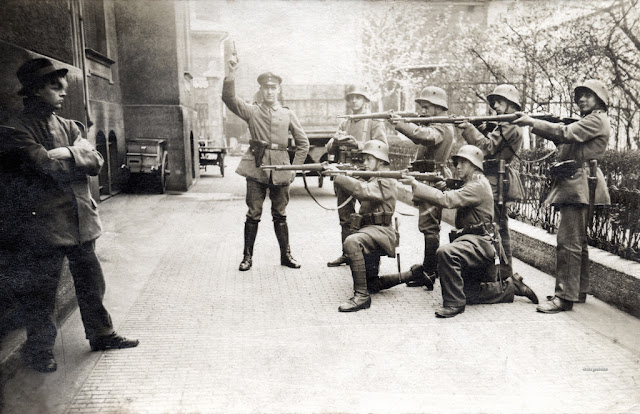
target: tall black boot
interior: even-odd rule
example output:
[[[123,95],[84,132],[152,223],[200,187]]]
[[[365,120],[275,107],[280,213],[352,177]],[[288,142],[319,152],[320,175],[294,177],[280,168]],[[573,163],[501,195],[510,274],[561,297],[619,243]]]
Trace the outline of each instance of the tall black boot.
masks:
[[[370,294],[378,293],[380,289],[380,278],[378,277],[379,273],[380,261],[380,255],[365,255],[365,260],[366,278],[367,282],[368,290]]]
[[[243,258],[239,266],[239,271],[246,271],[250,269],[252,265],[252,259],[253,251],[255,240],[257,233],[259,221],[253,220],[247,218],[244,229],[244,245]]]
[[[277,239],[280,247],[281,259],[281,265],[296,269],[300,268],[301,266],[292,256],[290,250],[289,241],[288,226],[286,221],[274,221],[274,228]]]
[[[371,304],[371,299],[367,288],[366,271],[352,271],[352,276],[354,283],[354,296],[350,299],[339,306],[339,312],[354,312],[363,309],[369,308]]]
[[[416,264],[411,267],[409,271],[388,275],[384,275],[379,277],[380,281],[379,290],[385,290],[403,283],[412,282],[410,281],[418,280],[424,277],[423,270],[423,266]]]
[[[416,278],[406,283],[408,287],[426,286],[428,290],[433,290],[433,285],[437,276],[436,269],[437,271],[437,265],[436,252],[439,247],[439,235],[426,234],[424,237],[424,251],[423,268],[424,277]]]

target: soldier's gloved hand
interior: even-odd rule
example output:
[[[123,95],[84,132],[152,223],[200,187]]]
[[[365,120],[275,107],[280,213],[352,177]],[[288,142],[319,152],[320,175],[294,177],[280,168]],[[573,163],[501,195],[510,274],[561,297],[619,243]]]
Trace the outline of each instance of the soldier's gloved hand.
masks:
[[[441,191],[443,191],[447,190],[447,185],[445,180],[441,180],[443,181],[438,181],[433,184],[434,185],[432,186]]]
[[[346,146],[354,148],[358,148],[358,142],[353,136],[349,135],[345,135],[345,136],[335,138],[338,144],[342,146]]]
[[[467,128],[473,127],[473,125],[467,121],[462,121],[464,122],[457,123],[454,125],[458,128],[463,130]]]
[[[239,60],[237,56],[236,55],[232,55],[230,59],[228,61],[227,65],[229,72],[230,73],[234,73],[237,69],[239,62]]]
[[[291,175],[291,177],[289,181],[289,184],[293,183],[294,179],[295,181],[296,176],[296,172],[294,171],[290,171]]]
[[[403,176],[400,180],[399,178],[399,182],[403,184],[412,186],[413,187],[417,181],[414,176],[403,175]]]
[[[397,114],[393,112],[390,113],[390,118],[386,119],[389,120],[387,121],[394,125],[402,121],[402,117]]]
[[[335,164],[327,163],[323,165],[323,171],[339,171],[339,169]]]
[[[519,126],[533,126],[533,118],[522,112],[515,112],[515,114],[519,117],[510,123],[512,123]]]

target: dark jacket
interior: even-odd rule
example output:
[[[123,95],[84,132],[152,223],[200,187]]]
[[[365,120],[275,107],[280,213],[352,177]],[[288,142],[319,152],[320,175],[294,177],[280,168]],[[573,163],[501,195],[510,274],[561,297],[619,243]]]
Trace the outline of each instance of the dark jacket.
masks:
[[[589,192],[588,185],[589,167],[585,163],[592,159],[601,160],[606,150],[610,136],[610,124],[606,112],[599,110],[595,110],[578,121],[569,125],[557,124],[535,119],[531,132],[544,138],[552,141],[559,146],[558,155],[558,161],[576,160],[579,167],[574,175],[564,180],[554,180],[550,193],[545,202],[554,205],[581,204],[589,204]],[[595,205],[610,205],[610,199],[605,179],[601,170],[598,166],[597,173],[597,182],[595,198]]]
[[[23,114],[9,123],[13,129],[3,128],[0,140],[0,236],[2,245],[23,243],[44,244],[55,246],[70,246],[96,239],[101,233],[101,225],[97,210],[97,204],[92,198],[89,191],[88,175],[98,175],[104,161],[98,151],[71,145],[83,139],[74,122],[55,115],[25,108]],[[49,157],[47,151],[62,146],[68,147],[74,157],[70,160],[57,160]]]
[[[334,181],[334,185],[339,186],[349,193],[360,202],[359,214],[363,215],[376,212],[383,212],[394,215],[397,196],[396,180],[388,178],[372,178],[367,181],[362,181],[351,177],[341,176],[337,176]],[[367,234],[378,243],[388,256],[395,257],[396,239],[395,229],[391,226],[372,225],[359,228],[358,232]]]

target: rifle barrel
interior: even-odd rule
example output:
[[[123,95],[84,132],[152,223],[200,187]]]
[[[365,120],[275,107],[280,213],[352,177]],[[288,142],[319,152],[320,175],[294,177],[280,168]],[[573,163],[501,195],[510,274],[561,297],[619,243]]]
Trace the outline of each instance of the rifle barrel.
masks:
[[[338,115],[337,118],[351,119],[355,120],[368,119],[390,119],[395,116],[406,117],[418,117],[418,114],[413,112],[403,111],[393,112],[395,111],[389,111],[385,112],[381,112],[361,114],[343,115]]]
[[[404,122],[409,122],[419,124],[444,123],[451,123],[455,124],[457,123],[468,122],[472,124],[480,124],[484,122],[511,122],[518,118],[519,116],[515,114],[504,114],[502,115],[474,116],[465,117],[467,116],[447,116],[425,117],[404,117],[400,120]],[[528,115],[533,118],[549,120],[551,122],[565,122],[549,113],[533,113]]]
[[[264,165],[259,168],[264,170],[287,171],[323,171],[326,164],[324,163],[310,163],[308,164],[303,164],[299,165],[295,164],[291,165]]]

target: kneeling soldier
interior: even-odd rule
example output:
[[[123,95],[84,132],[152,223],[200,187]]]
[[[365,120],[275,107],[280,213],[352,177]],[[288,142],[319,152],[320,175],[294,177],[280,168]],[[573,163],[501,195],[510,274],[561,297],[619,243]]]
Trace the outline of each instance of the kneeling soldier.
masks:
[[[437,251],[438,273],[441,280],[443,307],[436,312],[437,317],[448,318],[464,312],[466,304],[513,302],[514,295],[525,296],[532,300],[535,296],[532,290],[523,283],[509,277],[504,282],[496,277],[496,263],[502,250],[493,224],[494,212],[492,190],[489,182],[483,173],[483,155],[481,149],[465,144],[453,158],[459,178],[466,183],[458,190],[442,192],[436,188],[417,182],[412,176],[401,181],[413,187],[414,198],[428,201],[443,208],[456,208],[455,226],[459,229],[455,234],[451,243],[441,246]]]
[[[339,312],[350,312],[368,308],[371,304],[367,283],[367,268],[365,264],[365,257],[373,262],[377,262],[382,253],[394,258],[396,243],[396,234],[391,224],[397,196],[395,179],[374,177],[365,182],[348,176],[337,176],[333,184],[351,194],[360,202],[359,214],[352,215],[352,225],[353,233],[346,238],[343,244],[343,249],[349,260],[354,286],[354,296],[339,306]],[[388,146],[381,141],[373,140],[365,143],[363,151],[365,168],[369,171],[389,171],[389,165]],[[328,169],[337,170],[334,165],[328,164]]]

